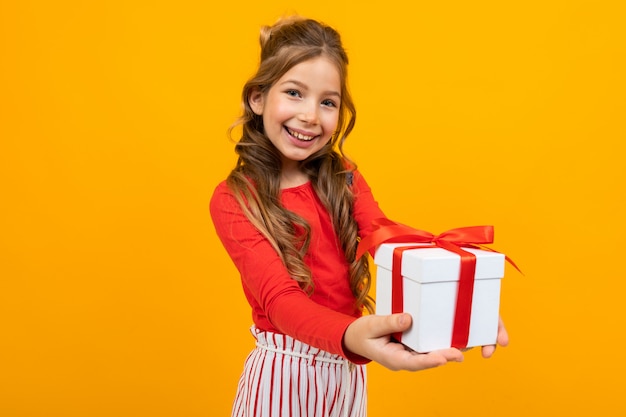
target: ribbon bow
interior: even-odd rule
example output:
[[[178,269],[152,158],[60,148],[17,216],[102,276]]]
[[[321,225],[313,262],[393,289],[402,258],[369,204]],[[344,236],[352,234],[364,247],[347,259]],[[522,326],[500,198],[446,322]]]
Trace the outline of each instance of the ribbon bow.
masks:
[[[356,255],[357,259],[364,255],[364,253],[373,249],[382,243],[392,240],[397,241],[401,239],[409,239],[413,242],[418,243],[430,243],[447,249],[452,245],[456,247],[463,246],[470,247],[485,244],[493,243],[494,235],[494,231],[493,226],[475,226],[452,229],[437,235],[394,222],[385,218],[380,218],[373,221],[374,230],[359,242]]]

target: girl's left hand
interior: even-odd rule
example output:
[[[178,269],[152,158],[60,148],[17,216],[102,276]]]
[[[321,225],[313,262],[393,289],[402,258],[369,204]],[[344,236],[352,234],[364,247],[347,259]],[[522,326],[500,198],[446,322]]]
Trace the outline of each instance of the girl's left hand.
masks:
[[[507,346],[509,342],[509,337],[501,317],[499,318],[497,340],[497,345],[493,345],[482,346],[482,356],[485,358],[489,358],[495,353],[496,347],[498,345],[503,346]]]

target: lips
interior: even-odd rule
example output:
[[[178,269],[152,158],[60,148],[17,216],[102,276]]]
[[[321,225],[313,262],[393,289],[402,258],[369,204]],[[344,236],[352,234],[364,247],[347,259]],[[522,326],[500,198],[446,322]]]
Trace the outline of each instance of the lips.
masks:
[[[312,136],[303,134],[293,130],[287,127],[285,127],[286,131],[292,136],[298,140],[307,142],[311,141],[318,136],[316,135]]]

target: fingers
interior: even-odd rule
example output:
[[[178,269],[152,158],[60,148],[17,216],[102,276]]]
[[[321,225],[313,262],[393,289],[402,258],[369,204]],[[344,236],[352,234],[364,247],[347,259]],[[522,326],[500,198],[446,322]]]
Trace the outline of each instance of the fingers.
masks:
[[[488,346],[483,346],[481,349],[481,353],[484,359],[485,358],[489,358],[494,354],[496,349],[496,345],[486,345]]]
[[[463,354],[457,349],[452,348],[435,351],[424,354],[408,351],[401,345],[397,343],[393,343],[394,347],[387,350],[377,361],[384,366],[392,370],[399,370],[418,371],[442,366],[450,362],[463,362]]]
[[[507,346],[509,344],[509,340],[508,333],[501,318],[499,318],[498,325],[497,341],[497,345],[495,345],[483,346],[481,351],[483,358],[490,358],[495,352],[498,345],[503,346]]]
[[[503,346],[507,346],[509,343],[509,338],[508,333],[504,325],[502,318],[499,318],[498,327],[497,344]]]

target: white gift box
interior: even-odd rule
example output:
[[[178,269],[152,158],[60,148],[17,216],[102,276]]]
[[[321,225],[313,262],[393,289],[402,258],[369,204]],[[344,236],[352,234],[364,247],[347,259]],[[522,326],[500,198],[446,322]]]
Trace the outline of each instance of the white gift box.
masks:
[[[412,327],[402,334],[402,343],[415,351],[422,353],[451,347],[461,260],[460,255],[438,247],[405,250],[402,255],[403,305],[404,312],[411,314],[413,320]],[[504,271],[505,255],[500,253],[462,247],[476,256],[476,265],[468,343],[466,347],[482,346],[496,343],[499,315],[500,287]],[[394,248],[401,246],[420,245],[411,243],[380,244],[375,255],[375,262],[377,266],[376,285],[376,314],[385,315],[392,313],[392,264]]]

